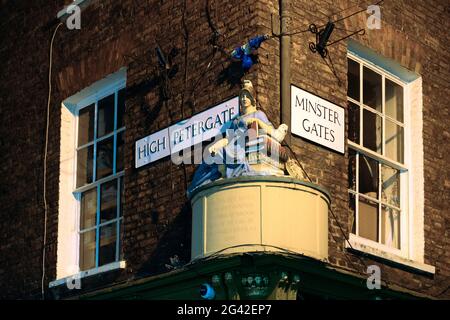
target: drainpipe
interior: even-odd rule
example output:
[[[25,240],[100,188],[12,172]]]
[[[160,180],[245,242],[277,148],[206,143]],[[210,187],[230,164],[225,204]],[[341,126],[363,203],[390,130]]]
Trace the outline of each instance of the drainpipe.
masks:
[[[290,128],[291,124],[291,109],[290,84],[291,75],[290,64],[291,59],[290,44],[290,36],[284,34],[288,32],[288,19],[290,0],[279,0],[280,20],[280,30],[281,34],[280,45],[280,85],[281,93],[280,91],[281,109],[281,123],[286,123]],[[291,130],[289,130],[285,138],[286,143],[290,144],[291,140]]]

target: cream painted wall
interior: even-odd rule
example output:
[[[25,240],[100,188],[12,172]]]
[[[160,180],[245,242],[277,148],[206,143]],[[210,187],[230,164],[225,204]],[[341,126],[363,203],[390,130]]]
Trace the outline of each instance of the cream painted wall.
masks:
[[[192,199],[193,214],[192,231],[192,259],[202,258],[220,251],[228,253],[260,251],[288,251],[306,255],[321,260],[328,260],[328,214],[329,202],[328,195],[313,186],[286,176],[280,177],[269,176],[253,177],[244,177],[219,180],[203,190],[199,191]]]
[[[410,110],[409,114],[410,120],[410,131],[408,135],[410,140],[408,144],[411,148],[410,153],[410,169],[409,183],[410,193],[409,205],[410,229],[410,258],[415,261],[424,263],[424,162],[423,139],[423,109],[422,86],[422,78],[418,78],[407,86],[408,96],[410,99]]]
[[[62,103],[61,114],[61,130],[60,153],[59,201],[57,260],[57,280],[74,274],[79,271],[78,264],[78,228],[79,220],[77,210],[78,201],[72,193],[75,187],[76,149],[75,143],[76,123],[76,118],[66,106]]]

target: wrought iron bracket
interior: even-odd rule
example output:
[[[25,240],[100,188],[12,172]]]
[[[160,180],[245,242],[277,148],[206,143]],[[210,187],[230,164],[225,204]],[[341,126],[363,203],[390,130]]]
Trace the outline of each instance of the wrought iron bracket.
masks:
[[[308,27],[310,32],[316,35],[316,43],[310,42],[309,45],[309,49],[314,53],[318,52],[322,58],[326,58],[328,56],[328,52],[327,47],[328,47],[348,38],[356,34],[364,35],[366,30],[361,29],[333,42],[329,43],[328,42],[333,31],[335,27],[334,23],[330,21],[326,24],[324,28],[320,29],[314,24],[312,24]]]

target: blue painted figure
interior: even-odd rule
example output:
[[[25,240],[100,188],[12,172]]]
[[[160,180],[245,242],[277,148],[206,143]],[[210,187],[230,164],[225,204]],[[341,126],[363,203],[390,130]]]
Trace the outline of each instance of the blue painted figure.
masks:
[[[188,198],[196,188],[221,178],[229,178],[247,175],[269,175],[272,173],[261,171],[255,172],[249,164],[246,155],[246,139],[249,135],[249,125],[256,122],[259,129],[273,137],[278,141],[282,141],[287,131],[287,125],[281,125],[278,129],[274,129],[264,112],[256,109],[256,102],[254,98],[254,90],[251,82],[245,79],[241,90],[239,100],[243,115],[234,119],[224,138],[213,144],[208,150],[211,156],[198,167],[195,173],[187,192]]]
[[[241,61],[243,69],[247,71],[253,66],[254,62],[251,56],[260,46],[262,42],[263,42],[270,38],[269,35],[258,36],[253,38],[247,43],[239,47],[232,51],[231,55],[233,59]]]

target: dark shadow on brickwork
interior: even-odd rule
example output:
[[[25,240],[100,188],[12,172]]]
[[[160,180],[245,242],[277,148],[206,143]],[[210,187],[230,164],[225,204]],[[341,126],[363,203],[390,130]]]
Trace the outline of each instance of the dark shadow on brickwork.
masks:
[[[242,66],[242,61],[231,61],[219,74],[217,78],[216,84],[219,85],[225,83],[231,88],[241,85],[243,78],[252,70],[245,70]],[[259,64],[259,58],[257,54],[251,54],[250,57],[252,59],[253,65]]]
[[[157,76],[146,80],[127,89],[127,100],[135,99],[140,107],[142,112],[146,115],[146,119],[145,124],[148,127],[157,119],[163,107],[165,101],[167,101],[170,97],[168,89],[169,87],[163,77]],[[146,95],[159,86],[159,98],[157,103],[153,107],[148,104],[145,98]]]
[[[154,78],[140,83],[134,86],[127,89],[127,105],[131,105],[130,101],[134,100],[136,104],[140,106],[140,110],[145,116],[145,126],[148,127],[159,115],[163,105],[162,99],[158,99],[158,103],[153,107],[148,104],[146,100],[146,94],[153,90],[158,85],[158,81]]]
[[[176,76],[179,71],[179,66],[173,63],[174,59],[179,53],[179,49],[175,47],[172,48],[167,57],[167,61],[160,61],[154,65],[143,60],[141,60],[131,57],[136,62],[144,65],[153,68],[152,72],[153,76],[147,78],[141,82],[132,86],[127,89],[127,100],[136,99],[143,113],[146,114],[146,126],[150,126],[157,118],[161,111],[164,105],[164,102],[168,101],[172,96],[171,80]],[[145,98],[147,94],[156,89],[157,87],[159,92],[158,98],[158,102],[152,107],[147,103]],[[163,62],[167,65],[162,65]]]
[[[147,261],[143,263],[136,276],[140,277],[159,274],[171,271],[185,264],[190,261],[192,214],[191,206],[189,202],[185,202],[176,218],[168,225],[162,228],[157,225],[158,232],[161,236],[158,240],[158,245],[153,252]],[[152,213],[152,221],[158,223],[157,213]]]
[[[242,67],[241,62],[237,61],[237,62],[233,61],[220,72],[217,78],[217,85],[221,85],[221,84],[225,83],[231,88],[240,85],[245,74],[245,73]]]

